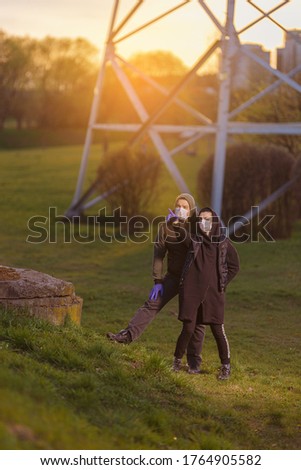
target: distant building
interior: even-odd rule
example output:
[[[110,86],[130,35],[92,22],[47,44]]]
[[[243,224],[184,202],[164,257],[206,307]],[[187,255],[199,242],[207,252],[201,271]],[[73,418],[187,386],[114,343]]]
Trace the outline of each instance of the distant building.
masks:
[[[262,46],[258,44],[243,44],[240,49],[233,58],[232,63],[232,88],[236,89],[243,88],[249,88],[253,85],[263,80],[269,80],[270,75],[267,70],[244,53],[243,51],[246,50],[251,52],[259,57],[267,63],[270,64],[270,52],[264,50]]]
[[[285,73],[289,72],[291,70],[301,63],[301,30],[294,29],[289,31],[285,33],[284,40],[284,48],[277,48],[277,69]]]

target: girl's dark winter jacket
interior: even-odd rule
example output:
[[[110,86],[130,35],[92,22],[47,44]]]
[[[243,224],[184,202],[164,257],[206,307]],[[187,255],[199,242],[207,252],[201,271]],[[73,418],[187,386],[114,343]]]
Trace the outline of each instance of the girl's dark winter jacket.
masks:
[[[218,275],[219,281],[218,290],[221,292],[225,291],[226,287],[231,281],[235,277],[239,270],[239,258],[236,250],[233,246],[228,238],[225,237],[217,243],[217,255],[218,259],[217,261]],[[198,254],[198,250],[200,247],[198,241],[192,240],[192,249],[188,251],[183,270],[181,275],[180,284],[183,284],[186,276],[191,265],[196,258]]]
[[[213,226],[209,236],[196,227],[191,230],[190,234],[185,235],[186,240],[185,245],[189,244],[189,251],[184,266],[180,282],[180,302],[179,319],[183,321],[194,321],[197,310],[197,323],[208,324],[214,323],[219,325],[224,323],[225,290],[230,281],[235,277],[239,270],[239,259],[237,251],[226,236],[222,234],[221,225],[219,219],[215,213],[213,213]],[[179,238],[183,239],[183,232],[181,228],[178,233],[182,232]]]

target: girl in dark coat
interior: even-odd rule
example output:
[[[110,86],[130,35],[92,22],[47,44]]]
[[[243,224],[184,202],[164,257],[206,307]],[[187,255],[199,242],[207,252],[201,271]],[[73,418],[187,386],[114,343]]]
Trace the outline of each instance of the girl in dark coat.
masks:
[[[193,225],[195,225],[197,214],[194,198],[190,194],[182,193],[176,197],[174,212],[170,211],[171,212],[164,223],[160,224],[154,246],[153,265],[153,273],[154,285],[146,302],[137,310],[126,328],[115,334],[111,332],[107,332],[107,337],[112,341],[120,343],[127,344],[138,339],[138,338],[156,316],[168,302],[178,294],[180,280],[189,247],[188,244],[180,243],[177,234],[178,227],[189,227],[193,220]],[[198,367],[205,331],[204,325],[198,325],[197,334],[197,338],[192,338],[193,350],[188,343],[186,350],[188,366],[193,370]],[[164,275],[164,259],[167,258],[167,273]]]
[[[221,366],[218,377],[220,380],[228,379],[230,374],[230,350],[224,327],[225,288],[239,271],[239,258],[236,250],[227,237],[223,234],[220,221],[216,213],[211,208],[205,208],[200,211],[199,219],[191,235],[185,232],[185,239],[190,245],[190,250],[188,254],[181,279],[179,297],[179,319],[184,323],[175,348],[173,370],[180,370],[181,360],[185,353],[187,346],[193,337],[197,337],[197,329],[200,324],[209,324],[216,341],[221,362]],[[200,373],[199,367],[194,373]]]

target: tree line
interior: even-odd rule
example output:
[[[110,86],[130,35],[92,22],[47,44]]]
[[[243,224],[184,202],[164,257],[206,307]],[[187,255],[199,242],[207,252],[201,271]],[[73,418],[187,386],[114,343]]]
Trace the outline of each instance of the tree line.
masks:
[[[0,130],[10,120],[15,120],[18,129],[31,127],[56,129],[61,128],[86,128],[99,66],[98,49],[85,39],[58,38],[48,37],[40,40],[29,37],[12,36],[0,30]],[[145,72],[156,78],[159,83],[170,88],[187,71],[181,60],[171,53],[162,51],[155,51],[148,53],[139,53],[131,58],[131,62]],[[103,120],[125,122],[137,121],[137,117],[125,93],[112,70],[108,64],[99,118]],[[150,111],[162,101],[162,95],[147,84],[133,71],[126,70],[137,92],[145,101],[145,105]],[[181,97],[196,105],[206,93],[206,87],[217,86],[217,79],[213,77],[196,77],[195,82]],[[208,100],[208,111],[211,115],[217,97],[209,95]],[[175,110],[171,107],[168,118],[175,122],[177,118]]]
[[[12,119],[16,124],[18,129],[27,128],[50,129],[85,129],[87,125],[98,71],[100,63],[97,48],[85,39],[58,38],[48,37],[39,40],[26,36],[12,36],[0,30],[0,130]],[[280,87],[237,115],[234,120],[257,122],[301,122],[301,94],[283,83]],[[129,62],[170,90],[188,72],[182,61],[170,52],[162,51],[153,51],[145,53],[138,53],[131,58]],[[137,115],[110,65],[108,65],[106,72],[98,119],[102,122],[137,122]],[[218,72],[203,75],[195,74],[178,96],[214,121],[216,120],[218,99]],[[161,93],[132,69],[122,66],[149,113],[158,108],[165,98]],[[271,84],[271,79],[263,74],[251,80],[248,88],[236,88],[231,90],[230,108],[234,109],[241,103]],[[285,135],[278,136],[256,136],[257,142],[271,142],[286,148],[294,155],[298,154],[300,147],[300,137]],[[195,118],[172,104],[160,118],[160,122],[179,124],[195,124]],[[293,78],[301,84],[301,73]],[[247,135],[243,140],[250,140]]]
[[[23,127],[55,128],[60,127],[77,127],[83,125],[83,116],[86,123],[90,107],[92,93],[96,75],[96,63],[97,49],[84,39],[60,39],[49,37],[40,40],[27,37],[11,36],[0,30],[0,98],[1,102],[0,115],[0,128],[2,128],[7,120],[14,119],[19,129]]]

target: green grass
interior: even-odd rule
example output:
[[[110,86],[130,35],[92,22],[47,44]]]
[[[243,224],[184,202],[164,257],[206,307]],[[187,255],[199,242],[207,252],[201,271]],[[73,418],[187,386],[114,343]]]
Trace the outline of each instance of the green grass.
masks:
[[[11,121],[6,124],[5,129],[0,129],[0,148],[5,149],[19,149],[32,148],[51,147],[67,145],[81,145],[85,139],[86,129],[40,129],[36,128],[20,129],[16,129],[16,123]],[[96,143],[102,143],[102,137],[100,133],[96,133],[93,141]]]
[[[216,346],[209,329],[206,336],[203,354],[203,375],[193,377],[184,372],[173,374],[170,370],[174,347],[181,325],[177,318],[177,300],[169,303],[138,341],[128,346],[112,344],[105,337],[106,331],[115,331],[125,326],[137,307],[145,300],[151,286],[152,243],[139,244],[132,242],[107,244],[99,242],[63,244],[63,227],[59,226],[58,243],[28,244],[27,220],[34,215],[47,216],[49,206],[57,207],[58,213],[63,214],[72,198],[81,156],[81,146],[0,152],[1,196],[1,265],[32,268],[74,282],[76,293],[84,299],[81,328],[68,323],[63,327],[56,327],[11,313],[0,313],[0,448],[5,449],[300,449],[300,350],[301,272],[300,268],[301,224],[296,225],[293,238],[272,243],[251,243],[237,246],[241,260],[241,271],[227,292],[226,328],[231,348],[233,372],[229,382],[220,383],[215,379],[219,364]],[[153,209],[154,213],[165,213],[179,192],[163,170],[160,196]],[[195,174],[203,159],[180,156],[178,162],[191,186],[195,189]],[[87,181],[93,178],[102,146],[93,146]]]

